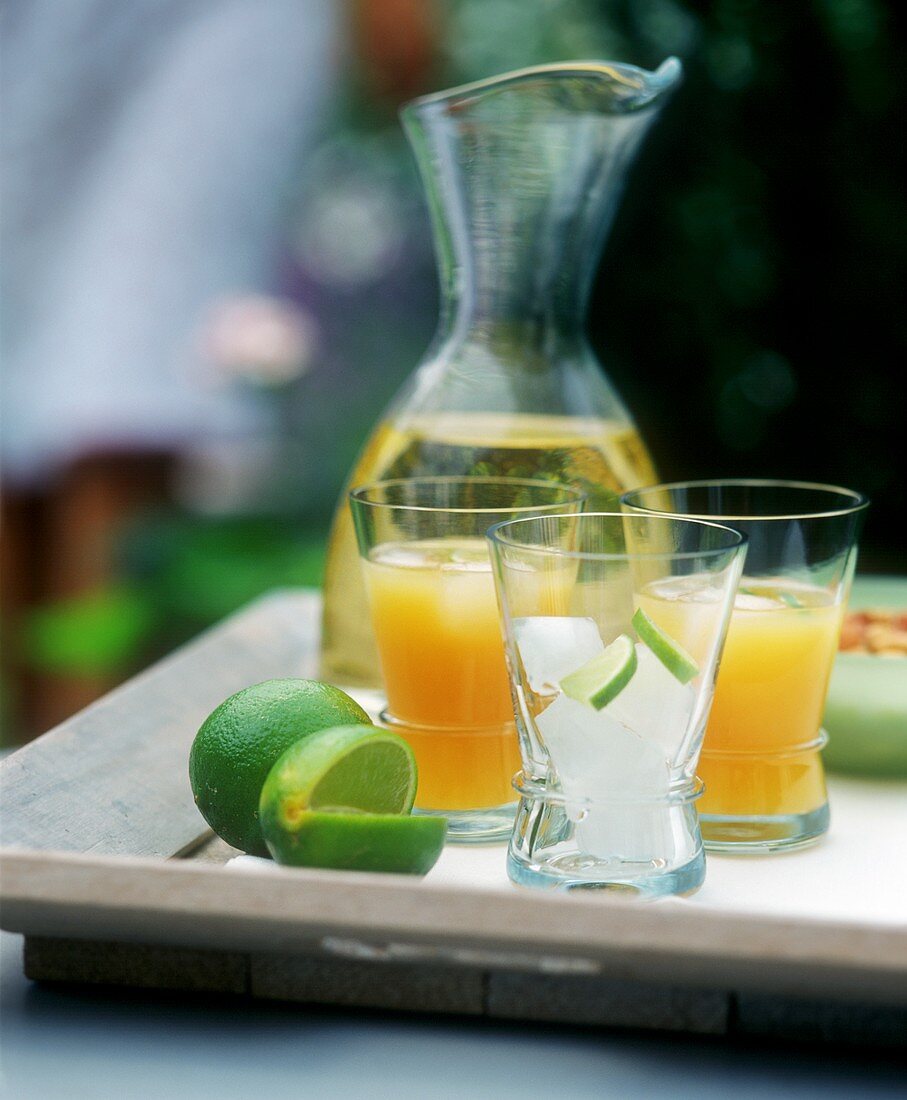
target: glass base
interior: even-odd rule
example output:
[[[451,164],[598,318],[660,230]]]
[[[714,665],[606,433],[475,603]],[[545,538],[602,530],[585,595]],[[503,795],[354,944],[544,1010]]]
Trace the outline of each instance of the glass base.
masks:
[[[515,802],[487,809],[456,811],[422,809],[417,807],[412,810],[413,815],[444,817],[448,823],[446,843],[462,844],[505,843],[512,832],[517,806]]]
[[[605,860],[576,855],[553,860],[535,861],[526,858],[511,845],[508,851],[507,872],[511,881],[518,885],[545,889],[617,892],[652,898],[670,895],[688,895],[699,889],[705,879],[706,861],[702,847],[684,866],[668,868],[656,861],[645,863],[616,860]]]
[[[701,791],[701,783],[687,783],[664,798],[653,801],[622,802],[603,799],[579,803],[566,799],[562,793],[546,790],[544,784],[519,778],[515,784],[522,795],[509,845],[507,867],[510,880],[521,885],[547,889],[617,891],[647,897],[692,893],[704,882],[706,863],[694,802]]]
[[[700,814],[700,826],[706,850],[730,854],[742,854],[763,855],[775,852],[794,850],[812,845],[828,831],[830,819],[828,802],[807,813],[770,816],[743,816]]]
[[[705,794],[699,806],[701,829],[706,848],[710,851],[756,855],[799,848],[813,843],[828,830],[829,814],[821,750],[827,742],[827,734],[821,729],[813,740],[773,751],[702,750],[698,769],[705,783]]]

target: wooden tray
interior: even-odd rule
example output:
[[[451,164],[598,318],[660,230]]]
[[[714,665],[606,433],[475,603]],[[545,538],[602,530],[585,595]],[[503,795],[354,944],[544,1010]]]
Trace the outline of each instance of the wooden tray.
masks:
[[[707,884],[696,897],[645,903],[614,896],[543,893],[516,889],[504,878],[504,847],[450,847],[427,879],[286,869],[244,861],[224,866],[237,852],[212,836],[194,807],[187,777],[188,748],[201,721],[219,701],[244,685],[271,677],[312,674],[317,644],[318,596],[310,592],[280,592],[264,598],[0,764],[2,928],[26,934],[25,969],[30,978],[228,992],[257,997],[608,1025],[895,1044],[907,1029],[907,785],[837,781],[832,792],[834,823],[830,836],[814,850],[767,858],[710,858]]]

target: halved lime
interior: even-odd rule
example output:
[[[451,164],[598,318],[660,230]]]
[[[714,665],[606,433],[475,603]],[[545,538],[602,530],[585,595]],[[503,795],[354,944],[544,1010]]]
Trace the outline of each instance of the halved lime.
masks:
[[[446,819],[439,817],[347,812],[322,812],[306,810],[293,818],[291,827],[278,826],[276,819],[264,829],[269,850],[276,861],[284,865],[375,872],[424,875],[436,862],[443,848],[447,825]]]
[[[197,808],[214,830],[229,844],[253,855],[268,855],[259,824],[259,801],[263,783],[281,754],[298,741],[324,729],[358,724],[371,729],[369,715],[345,693],[329,684],[299,679],[276,679],[242,689],[219,705],[203,723],[192,745],[189,760],[190,781]]]
[[[560,681],[560,687],[565,694],[580,702],[588,704],[599,710],[612,701],[623,689],[631,679],[637,667],[637,657],[634,642],[627,634],[622,634],[606,647],[604,651],[589,661],[579,669],[569,674]]]
[[[699,673],[699,666],[693,658],[681,645],[654,622],[640,607],[633,616],[632,624],[640,639],[677,680],[684,684],[689,682]]]
[[[261,791],[259,806],[259,818],[266,843],[275,832],[290,829],[307,810],[356,810],[379,814],[402,814],[411,811],[417,784],[416,764],[411,748],[402,738],[392,732],[365,725],[351,725],[329,728],[296,742],[279,757],[268,774]]]

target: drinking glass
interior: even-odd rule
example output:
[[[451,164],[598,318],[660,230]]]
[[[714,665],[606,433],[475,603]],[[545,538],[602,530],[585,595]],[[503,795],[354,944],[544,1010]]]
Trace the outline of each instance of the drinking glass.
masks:
[[[484,535],[490,525],[516,516],[580,511],[584,497],[579,490],[539,479],[432,477],[383,481],[354,490],[349,497],[387,700],[380,720],[405,738],[415,753],[419,776],[416,811],[447,816],[449,838],[455,841],[504,839],[510,831],[516,803],[511,780],[520,763],[490,559]]]
[[[543,887],[621,888],[651,895],[690,892],[704,881],[705,862],[694,804],[700,789],[695,768],[712,694],[716,670],[745,550],[745,536],[726,527],[700,521],[606,513],[521,518],[496,525],[489,531],[519,733],[522,769],[515,784],[521,797],[508,852],[508,876],[517,883]]]
[[[828,830],[829,812],[821,750],[826,738],[820,727],[827,689],[856,559],[858,534],[868,502],[865,496],[847,489],[813,483],[765,480],[717,480],[666,484],[625,493],[621,504],[629,513],[656,512],[728,523],[748,536],[747,570],[738,590],[699,768],[706,789],[699,806],[702,831],[707,849],[756,854],[808,845]]]

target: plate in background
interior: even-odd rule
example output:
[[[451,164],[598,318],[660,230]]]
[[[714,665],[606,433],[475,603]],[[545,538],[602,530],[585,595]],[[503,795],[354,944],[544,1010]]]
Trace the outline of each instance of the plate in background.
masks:
[[[828,695],[824,724],[830,738],[823,757],[830,771],[890,778],[907,778],[907,658],[888,658],[858,653],[840,653],[836,660]],[[887,577],[859,577],[855,580],[849,606],[850,611],[878,607],[907,609],[907,578]]]

